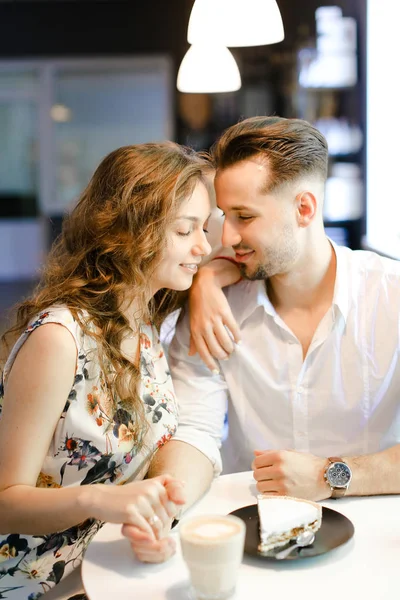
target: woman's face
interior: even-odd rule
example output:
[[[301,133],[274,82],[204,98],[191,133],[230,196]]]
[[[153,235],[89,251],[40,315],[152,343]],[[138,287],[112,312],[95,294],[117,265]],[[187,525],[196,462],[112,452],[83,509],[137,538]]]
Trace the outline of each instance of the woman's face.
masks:
[[[154,274],[153,294],[163,287],[176,290],[184,290],[190,287],[194,276],[203,257],[211,253],[211,247],[206,238],[206,228],[208,219],[210,215],[210,202],[207,190],[203,183],[199,181],[190,197],[181,204],[175,220],[167,232],[167,246],[163,257]]]

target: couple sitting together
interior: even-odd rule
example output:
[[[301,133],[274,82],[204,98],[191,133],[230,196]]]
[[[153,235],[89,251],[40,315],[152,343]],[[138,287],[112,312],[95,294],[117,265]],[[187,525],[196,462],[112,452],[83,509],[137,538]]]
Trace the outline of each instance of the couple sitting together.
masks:
[[[400,493],[400,264],[375,254],[336,246],[324,233],[323,203],[328,164],[327,142],[319,131],[303,120],[255,116],[225,130],[207,158],[171,142],[127,146],[114,151],[103,160],[63,226],[62,234],[52,249],[35,292],[17,308],[15,324],[2,339],[9,358],[4,362],[0,399],[0,598],[34,600],[46,593],[79,565],[86,545],[104,522],[118,523],[140,561],[164,561],[174,553],[174,542],[168,533],[172,521],[201,496],[220,472],[253,470],[259,492],[322,500],[330,497]],[[214,184],[225,251],[212,249],[207,238]],[[165,318],[181,309],[167,360],[158,331]],[[326,474],[330,464],[344,462],[346,477],[338,482]],[[221,446],[226,415],[229,431]]]

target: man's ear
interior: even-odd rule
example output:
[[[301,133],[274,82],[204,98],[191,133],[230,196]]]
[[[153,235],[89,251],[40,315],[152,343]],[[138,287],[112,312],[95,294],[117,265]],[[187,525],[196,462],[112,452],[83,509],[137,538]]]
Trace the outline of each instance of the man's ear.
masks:
[[[299,193],[296,197],[296,207],[297,217],[298,223],[300,227],[307,227],[313,220],[317,212],[317,203],[316,198],[313,193],[308,191],[304,191]]]

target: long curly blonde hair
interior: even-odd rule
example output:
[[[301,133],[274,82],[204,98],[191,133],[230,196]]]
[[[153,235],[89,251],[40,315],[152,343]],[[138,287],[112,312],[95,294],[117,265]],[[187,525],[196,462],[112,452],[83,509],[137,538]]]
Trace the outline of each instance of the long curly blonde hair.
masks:
[[[65,218],[61,235],[53,246],[42,272],[42,277],[32,296],[15,307],[15,324],[2,336],[3,350],[8,352],[11,344],[26,328],[29,322],[42,311],[54,305],[66,305],[78,321],[84,332],[96,339],[100,364],[110,396],[127,405],[133,413],[139,431],[144,432],[145,421],[142,403],[138,395],[139,369],[123,355],[120,348],[122,339],[133,332],[121,309],[121,298],[133,297],[142,320],[152,321],[157,327],[169,313],[180,306],[184,299],[183,293],[162,289],[148,302],[151,278],[166,249],[166,232],[175,217],[181,203],[190,197],[198,181],[202,181],[208,188],[211,165],[206,157],[172,142],[164,142],[128,146],[117,149],[104,158],[71,213]]]

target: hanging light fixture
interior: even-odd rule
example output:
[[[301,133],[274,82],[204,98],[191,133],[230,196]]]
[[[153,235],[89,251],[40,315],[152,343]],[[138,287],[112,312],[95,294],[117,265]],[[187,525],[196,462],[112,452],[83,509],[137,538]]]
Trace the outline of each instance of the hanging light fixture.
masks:
[[[191,46],[184,57],[180,66],[177,79],[177,87],[179,91],[189,93],[215,93],[235,91],[241,87],[241,79],[239,70],[236,62],[230,51],[225,47],[220,45],[207,43],[202,45],[196,44]]]
[[[279,42],[284,39],[284,30],[281,15],[276,0],[195,0],[190,17],[187,36],[189,44],[205,44],[211,41],[229,47],[239,47],[265,45]]]

